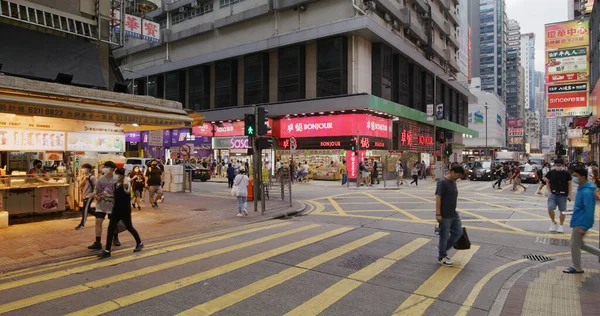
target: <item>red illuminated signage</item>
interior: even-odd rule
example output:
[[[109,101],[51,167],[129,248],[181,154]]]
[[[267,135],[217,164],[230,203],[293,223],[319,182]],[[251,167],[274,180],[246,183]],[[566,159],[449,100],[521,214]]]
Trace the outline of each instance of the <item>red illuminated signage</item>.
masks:
[[[279,138],[289,138],[293,136],[297,138],[310,137],[349,136],[359,134],[359,135],[387,138],[391,138],[392,122],[388,119],[373,116],[365,114],[343,114],[336,115],[309,117],[282,119],[275,124],[276,134],[275,136]]]
[[[348,177],[350,179],[356,179],[357,177],[358,167],[359,163],[363,161],[366,157],[366,151],[362,150],[360,151],[359,152],[359,156],[356,156],[354,152],[350,151],[346,151],[346,161],[347,165]]]
[[[402,147],[403,146],[413,146],[413,142],[416,136],[419,145],[432,145],[433,143],[433,137],[428,135],[424,136],[416,134],[412,134],[414,133],[409,129],[405,129],[401,131],[400,142]]]
[[[341,146],[341,142],[339,141],[324,141],[320,142],[320,147],[326,147],[339,148]]]

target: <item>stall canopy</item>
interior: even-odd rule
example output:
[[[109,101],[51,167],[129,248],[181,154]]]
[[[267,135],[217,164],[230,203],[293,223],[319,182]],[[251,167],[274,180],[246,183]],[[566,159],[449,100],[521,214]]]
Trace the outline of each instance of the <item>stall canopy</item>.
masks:
[[[179,102],[113,92],[38,81],[9,76],[0,75],[0,113],[39,116],[92,121],[99,121],[126,124],[133,124],[149,126],[174,127],[191,127],[196,118],[190,117]]]

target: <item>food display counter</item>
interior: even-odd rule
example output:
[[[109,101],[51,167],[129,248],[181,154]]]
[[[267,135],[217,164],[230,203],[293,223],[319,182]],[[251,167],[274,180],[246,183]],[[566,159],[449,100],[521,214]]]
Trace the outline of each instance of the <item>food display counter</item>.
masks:
[[[19,174],[17,175],[6,175],[0,176],[0,210],[8,211],[9,215],[39,213],[62,211],[66,210],[66,191],[69,186],[67,182],[67,176],[62,174],[45,174],[41,175],[29,174]]]

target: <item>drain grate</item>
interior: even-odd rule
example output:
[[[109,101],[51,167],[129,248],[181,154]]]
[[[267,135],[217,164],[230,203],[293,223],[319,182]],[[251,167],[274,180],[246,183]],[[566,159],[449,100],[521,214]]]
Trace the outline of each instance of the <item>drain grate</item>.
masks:
[[[373,256],[358,254],[358,255],[348,259],[339,265],[339,266],[350,269],[355,270],[359,270],[369,265],[370,264],[375,262],[378,258]]]
[[[532,261],[545,262],[552,261],[553,259],[549,257],[541,255],[529,254],[530,255],[525,255],[523,256],[524,258]]]

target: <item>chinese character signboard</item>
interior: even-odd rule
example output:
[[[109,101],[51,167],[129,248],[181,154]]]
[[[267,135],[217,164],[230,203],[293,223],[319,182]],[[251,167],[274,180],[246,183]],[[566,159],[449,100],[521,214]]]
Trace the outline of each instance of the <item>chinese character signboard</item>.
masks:
[[[433,131],[431,127],[412,123],[410,122],[400,121],[398,125],[398,150],[406,150],[416,152],[426,152],[433,151],[433,141],[434,143]]]
[[[587,47],[578,48],[546,52],[546,79],[547,83],[556,83],[578,81],[586,81],[588,77]]]
[[[275,122],[275,136],[279,138],[289,138],[293,136],[297,138],[316,137],[347,136],[356,135],[358,131],[359,135],[387,138],[391,138],[392,126],[392,120],[364,114],[344,114],[340,115],[336,115],[309,117],[282,119]]]
[[[522,128],[510,128],[508,131],[508,136],[511,137],[520,137],[524,136],[524,129]]]
[[[127,14],[126,14],[124,19],[125,33],[127,36],[137,38],[142,38],[142,19],[139,17]]]
[[[545,43],[546,51],[561,49],[568,47],[587,46],[589,45],[589,20],[575,20],[553,24],[547,24],[545,27]]]
[[[545,28],[546,76],[547,92],[546,96],[547,104],[546,117],[590,115],[590,111],[588,107],[588,89],[587,85],[588,77],[589,20],[574,20],[552,24],[547,24]],[[572,84],[562,84],[568,82]]]
[[[550,116],[575,116],[590,115],[587,98],[588,92],[588,87],[587,83],[578,83],[576,84],[555,85],[547,87],[547,96],[548,102],[547,111]]]
[[[585,147],[589,146],[589,136],[585,135],[583,137],[579,138],[577,138],[569,139],[569,143],[570,147]]]
[[[509,128],[522,127],[523,125],[523,119],[513,118],[508,118],[507,120],[507,124]]]
[[[161,42],[160,41],[160,29],[159,24],[151,21],[146,20],[142,20],[142,35],[145,40],[157,43]]]
[[[125,14],[123,21],[126,36],[145,40],[157,43],[160,43],[160,26],[158,23],[130,14]],[[115,33],[120,33],[121,27],[121,11],[117,10],[111,10],[111,17],[110,24]]]

